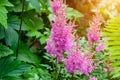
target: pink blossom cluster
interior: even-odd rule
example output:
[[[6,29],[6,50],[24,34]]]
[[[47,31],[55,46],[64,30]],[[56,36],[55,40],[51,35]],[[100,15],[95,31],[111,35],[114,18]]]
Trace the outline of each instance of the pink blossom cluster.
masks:
[[[100,42],[96,48],[96,51],[99,52],[103,50],[104,48],[104,42]]]
[[[92,47],[94,42],[98,42],[99,43],[96,47],[95,50],[98,52],[102,51],[104,48],[104,41],[103,43],[100,39],[100,31],[101,19],[99,14],[97,12],[95,16],[93,16],[93,20],[90,24],[90,27],[87,35],[89,43],[90,43],[90,47],[91,45]]]
[[[93,16],[93,20],[90,24],[90,27],[87,35],[88,39],[91,43],[100,41],[100,30],[101,20],[99,14],[95,14],[97,15]]]
[[[63,1],[61,0],[53,0],[52,2],[51,0],[51,4],[53,11],[53,13],[55,20],[54,22],[51,22],[52,29],[51,30],[51,34],[48,40],[47,39],[47,44],[45,48],[46,48],[47,52],[51,54],[56,56],[58,61],[61,61],[63,58],[63,53],[66,51],[70,51],[72,47],[72,45],[73,37],[71,32],[72,30],[72,26],[73,26],[71,22],[70,21],[67,25],[66,14],[65,15],[66,5],[62,5],[63,3]]]
[[[90,77],[90,79],[88,80],[97,80],[97,78],[95,77]]]
[[[59,9],[63,8],[62,7],[63,0],[53,0],[52,2],[51,0],[51,5],[53,12],[53,14],[57,14],[58,10],[59,12]]]
[[[81,51],[77,51],[75,52],[74,52],[70,54],[68,54],[67,59],[65,61],[66,68],[68,72],[74,73],[77,72],[81,72],[83,74],[88,75],[89,73],[89,72],[93,71],[94,67],[93,66],[93,60],[86,57],[85,55],[81,54]]]

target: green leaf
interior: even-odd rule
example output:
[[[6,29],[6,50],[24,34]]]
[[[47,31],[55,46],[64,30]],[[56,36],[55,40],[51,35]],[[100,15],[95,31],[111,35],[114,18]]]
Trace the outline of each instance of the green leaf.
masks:
[[[33,69],[31,69],[27,70],[24,74],[25,80],[39,80],[40,76],[39,78],[38,72],[34,66]]]
[[[7,58],[0,59],[0,78],[5,78],[3,77],[12,76],[10,77],[15,76],[16,77],[22,75],[25,70],[29,68],[30,68],[30,66],[24,63],[22,63],[22,62],[11,57],[5,57]]]
[[[9,15],[8,18],[8,26],[16,30],[19,30],[20,28],[20,18],[19,20],[18,16]],[[27,30],[27,28],[24,22],[22,24],[21,30]]]
[[[44,35],[42,35],[40,39],[41,44],[44,44],[46,41],[48,37]]]
[[[5,46],[0,43],[0,58],[3,57],[13,54],[13,51],[6,46]]]
[[[7,1],[5,5],[11,7],[15,6],[14,5],[8,1]]]
[[[22,4],[17,4],[13,9],[14,12],[22,12]]]
[[[39,12],[40,10],[40,4],[38,0],[28,0],[29,2],[29,10],[32,9],[34,9]]]
[[[26,80],[50,80],[51,78],[50,74],[48,73],[47,69],[43,68],[44,67],[37,68],[33,67],[32,69],[28,69],[25,73],[24,75],[25,79]]]
[[[27,16],[27,17],[24,18],[24,22],[26,25],[27,26],[27,30],[32,31],[36,31],[44,28],[44,24],[42,18],[34,16],[32,17]],[[32,15],[31,14],[31,16],[32,16]]]
[[[19,59],[19,60],[30,63],[37,65],[40,63],[40,58],[36,55],[31,52],[30,51],[30,50],[27,45],[21,42],[20,44],[18,57]]]
[[[39,38],[41,35],[42,34],[38,31],[29,31],[26,35],[30,37],[34,37]]]
[[[0,0],[0,6],[4,6],[8,1],[9,0]]]
[[[0,25],[0,39],[3,39],[5,37],[4,32],[4,27]]]
[[[18,12],[22,12],[22,1],[20,0],[9,0],[9,2],[5,4],[7,5],[5,6],[9,6],[11,7],[7,7],[9,11]],[[27,6],[25,2],[25,8]],[[12,5],[13,5],[13,6],[12,7]]]
[[[8,27],[8,29],[5,29],[5,40],[6,44],[12,47],[12,49],[14,49],[15,50],[17,46],[18,40],[18,34],[12,27]]]
[[[0,6],[0,22],[6,29],[7,27],[7,11],[5,7],[4,6]]]
[[[83,17],[83,14],[76,10],[72,8],[68,7],[66,10],[67,17],[71,19],[72,18],[78,18]]]
[[[49,14],[48,17],[50,21],[55,21],[53,14]]]
[[[52,11],[50,4],[50,0],[39,0],[40,4],[40,12],[43,13],[49,14],[53,12]]]

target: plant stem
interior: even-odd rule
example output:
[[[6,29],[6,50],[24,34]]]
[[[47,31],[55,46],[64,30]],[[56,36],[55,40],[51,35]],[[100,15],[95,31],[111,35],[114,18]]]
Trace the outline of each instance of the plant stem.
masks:
[[[72,73],[72,80],[74,80],[74,73]]]
[[[18,56],[18,52],[20,39],[21,33],[22,23],[24,11],[25,0],[22,0],[22,11],[20,17],[20,25],[18,34],[19,34],[17,46],[16,53],[16,59]]]

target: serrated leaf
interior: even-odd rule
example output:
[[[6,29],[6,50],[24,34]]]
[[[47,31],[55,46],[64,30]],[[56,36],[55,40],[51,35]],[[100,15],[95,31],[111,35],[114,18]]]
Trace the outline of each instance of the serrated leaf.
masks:
[[[18,58],[19,60],[30,63],[37,65],[40,63],[40,58],[36,55],[34,53],[30,52],[30,50],[27,45],[21,42],[20,44]]]
[[[15,76],[17,76],[15,77],[22,75],[25,70],[29,68],[30,68],[30,66],[24,63],[20,62],[20,61],[10,57],[8,57],[0,59],[0,78],[5,78],[3,77],[12,76],[10,77]]]
[[[9,28],[5,30],[5,41],[7,45],[11,46],[13,50],[15,50],[17,46],[18,40],[18,34],[13,28],[9,27],[7,27]]]
[[[8,17],[8,26],[14,28],[12,29],[19,30],[20,28],[20,18],[19,20],[18,16],[14,16],[10,15]],[[27,28],[24,22],[22,24],[21,30],[27,30]]]
[[[0,58],[3,57],[13,54],[13,51],[6,46],[5,46],[0,43]]]

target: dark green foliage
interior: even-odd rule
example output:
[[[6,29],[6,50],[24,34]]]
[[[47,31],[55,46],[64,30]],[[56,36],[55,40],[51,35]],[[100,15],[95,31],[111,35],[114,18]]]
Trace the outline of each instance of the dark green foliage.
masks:
[[[13,54],[13,51],[6,46],[5,46],[0,43],[0,58],[3,57]]]
[[[20,43],[19,51],[18,58],[19,60],[29,63],[36,65],[39,65],[40,61],[40,58],[36,55],[31,52],[28,47],[28,46],[23,43]]]
[[[0,0],[0,80],[41,80],[39,79],[46,80],[50,80],[51,77],[50,76],[49,72],[42,66],[40,66],[41,61],[43,58],[43,53],[46,39],[48,38],[49,34],[49,29],[50,24],[47,16],[51,13],[50,9],[49,11],[50,6],[49,4],[49,0],[25,0],[25,4],[24,7],[25,7],[23,16],[21,16],[22,10],[22,0]],[[21,17],[23,17],[21,31],[21,36],[19,33],[20,27],[20,23]],[[18,47],[18,56],[18,57],[15,56],[17,47]],[[18,38],[20,42],[18,46]],[[45,14],[46,16],[44,16]],[[34,49],[36,50],[33,50]]]
[[[7,58],[0,59],[0,78],[3,79],[9,77],[16,77],[22,75],[25,70],[30,67],[29,65],[19,61],[19,60],[16,59],[12,57],[5,57]]]

